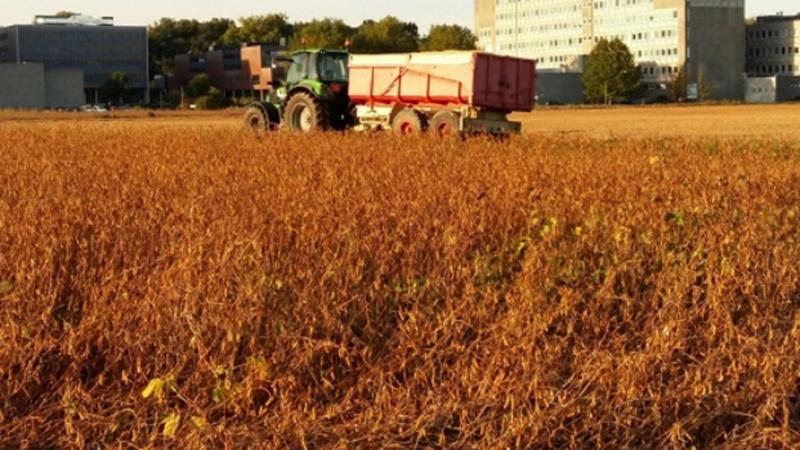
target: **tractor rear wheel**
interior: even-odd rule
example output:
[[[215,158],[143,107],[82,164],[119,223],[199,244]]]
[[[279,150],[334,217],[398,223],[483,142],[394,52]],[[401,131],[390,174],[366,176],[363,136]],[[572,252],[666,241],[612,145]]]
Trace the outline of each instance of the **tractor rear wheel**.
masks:
[[[427,127],[427,121],[424,115],[410,108],[398,112],[392,121],[392,129],[395,133],[403,135],[418,135],[423,133]]]
[[[443,138],[456,136],[459,132],[460,124],[459,118],[457,114],[448,110],[443,110],[436,113],[433,117],[430,123],[430,129],[439,137]]]
[[[316,131],[327,131],[330,127],[330,121],[326,107],[312,96],[304,92],[300,92],[292,96],[288,101],[285,112],[285,120],[286,124],[291,131],[298,133],[308,133]]]

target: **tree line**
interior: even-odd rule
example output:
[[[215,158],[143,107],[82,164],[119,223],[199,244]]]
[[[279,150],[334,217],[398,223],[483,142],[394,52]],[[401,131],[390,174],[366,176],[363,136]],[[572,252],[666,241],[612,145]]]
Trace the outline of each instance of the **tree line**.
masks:
[[[292,50],[304,47],[315,48],[343,48],[347,42],[351,51],[361,53],[401,52],[475,49],[477,39],[469,29],[456,25],[434,25],[426,36],[421,35],[416,23],[403,21],[391,15],[379,20],[367,20],[354,28],[340,19],[328,18],[304,22],[290,22],[285,14],[267,14],[240,18],[239,21],[223,18],[214,18],[207,21],[163,18],[149,27],[149,42],[152,74],[170,74],[173,69],[175,54],[202,53],[210,48],[237,47],[248,44],[279,44],[283,42]]]

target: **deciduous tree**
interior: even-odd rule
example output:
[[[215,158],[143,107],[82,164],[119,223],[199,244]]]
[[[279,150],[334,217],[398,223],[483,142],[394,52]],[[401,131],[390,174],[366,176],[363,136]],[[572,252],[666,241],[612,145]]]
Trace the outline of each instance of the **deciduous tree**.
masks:
[[[253,44],[279,44],[282,38],[287,38],[292,35],[293,27],[288,21],[288,17],[284,14],[267,14],[240,18],[238,27],[229,30],[224,39],[226,45],[239,45],[248,43]]]
[[[457,25],[434,25],[427,36],[421,42],[421,50],[428,51],[459,50],[474,50],[476,47],[477,38],[468,28]]]
[[[640,91],[641,72],[635,63],[633,56],[627,46],[620,40],[616,38],[612,40],[600,39],[590,54],[583,74],[584,92],[587,100],[593,103],[600,103],[609,104],[622,102],[636,95]]]
[[[200,74],[191,79],[190,81],[184,89],[184,92],[187,97],[193,99],[208,95],[209,91],[214,86],[206,74]]]
[[[315,20],[307,23],[295,25],[295,31],[289,45],[293,51],[305,47],[312,48],[335,49],[344,48],[346,41],[350,40],[356,31],[341,20],[337,19],[326,18],[321,20]]]
[[[679,103],[685,101],[687,97],[687,79],[685,69],[682,65],[675,74],[670,85],[674,101]]]
[[[358,28],[352,42],[352,51],[360,53],[408,52],[418,51],[419,47],[419,32],[416,24],[408,22],[403,22],[392,16],[388,16],[378,21],[365,21]]]
[[[697,83],[698,95],[698,102],[705,102],[710,100],[712,95],[712,84],[708,80],[704,70],[701,68],[698,73]]]
[[[122,72],[115,72],[111,75],[110,79],[105,82],[101,88],[101,94],[104,100],[112,102],[112,103],[121,104],[125,103],[129,95],[128,76]]]
[[[171,73],[174,67],[174,56],[200,50],[195,37],[199,34],[199,23],[195,20],[176,20],[168,18],[163,18],[150,26],[148,32],[150,52],[150,64],[152,73]]]

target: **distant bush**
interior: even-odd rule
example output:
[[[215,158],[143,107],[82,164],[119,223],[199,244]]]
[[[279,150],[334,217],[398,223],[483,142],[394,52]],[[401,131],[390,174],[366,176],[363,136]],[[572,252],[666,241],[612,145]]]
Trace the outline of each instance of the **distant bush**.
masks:
[[[244,107],[249,105],[256,101],[256,97],[246,96],[242,96],[244,97],[239,97],[231,101],[231,105],[236,106]]]
[[[182,99],[180,93],[176,92],[170,92],[165,99],[167,106],[174,108],[182,106],[181,101]]]
[[[214,86],[206,74],[200,74],[193,78],[184,89],[185,97],[197,99],[208,95],[213,87]]]
[[[226,98],[223,92],[216,88],[213,87],[209,89],[208,95],[198,98],[195,102],[198,109],[209,110],[213,110],[222,109],[230,106],[231,102],[228,98]]]

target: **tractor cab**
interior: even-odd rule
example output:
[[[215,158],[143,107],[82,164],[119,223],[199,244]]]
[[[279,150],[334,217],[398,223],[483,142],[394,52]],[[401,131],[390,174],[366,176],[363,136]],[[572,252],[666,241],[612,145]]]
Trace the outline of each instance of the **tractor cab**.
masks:
[[[314,81],[331,84],[335,83],[346,84],[349,78],[348,63],[348,53],[344,51],[318,50],[303,50],[294,53],[291,58],[291,64],[288,71],[287,84],[290,87],[306,81]]]

